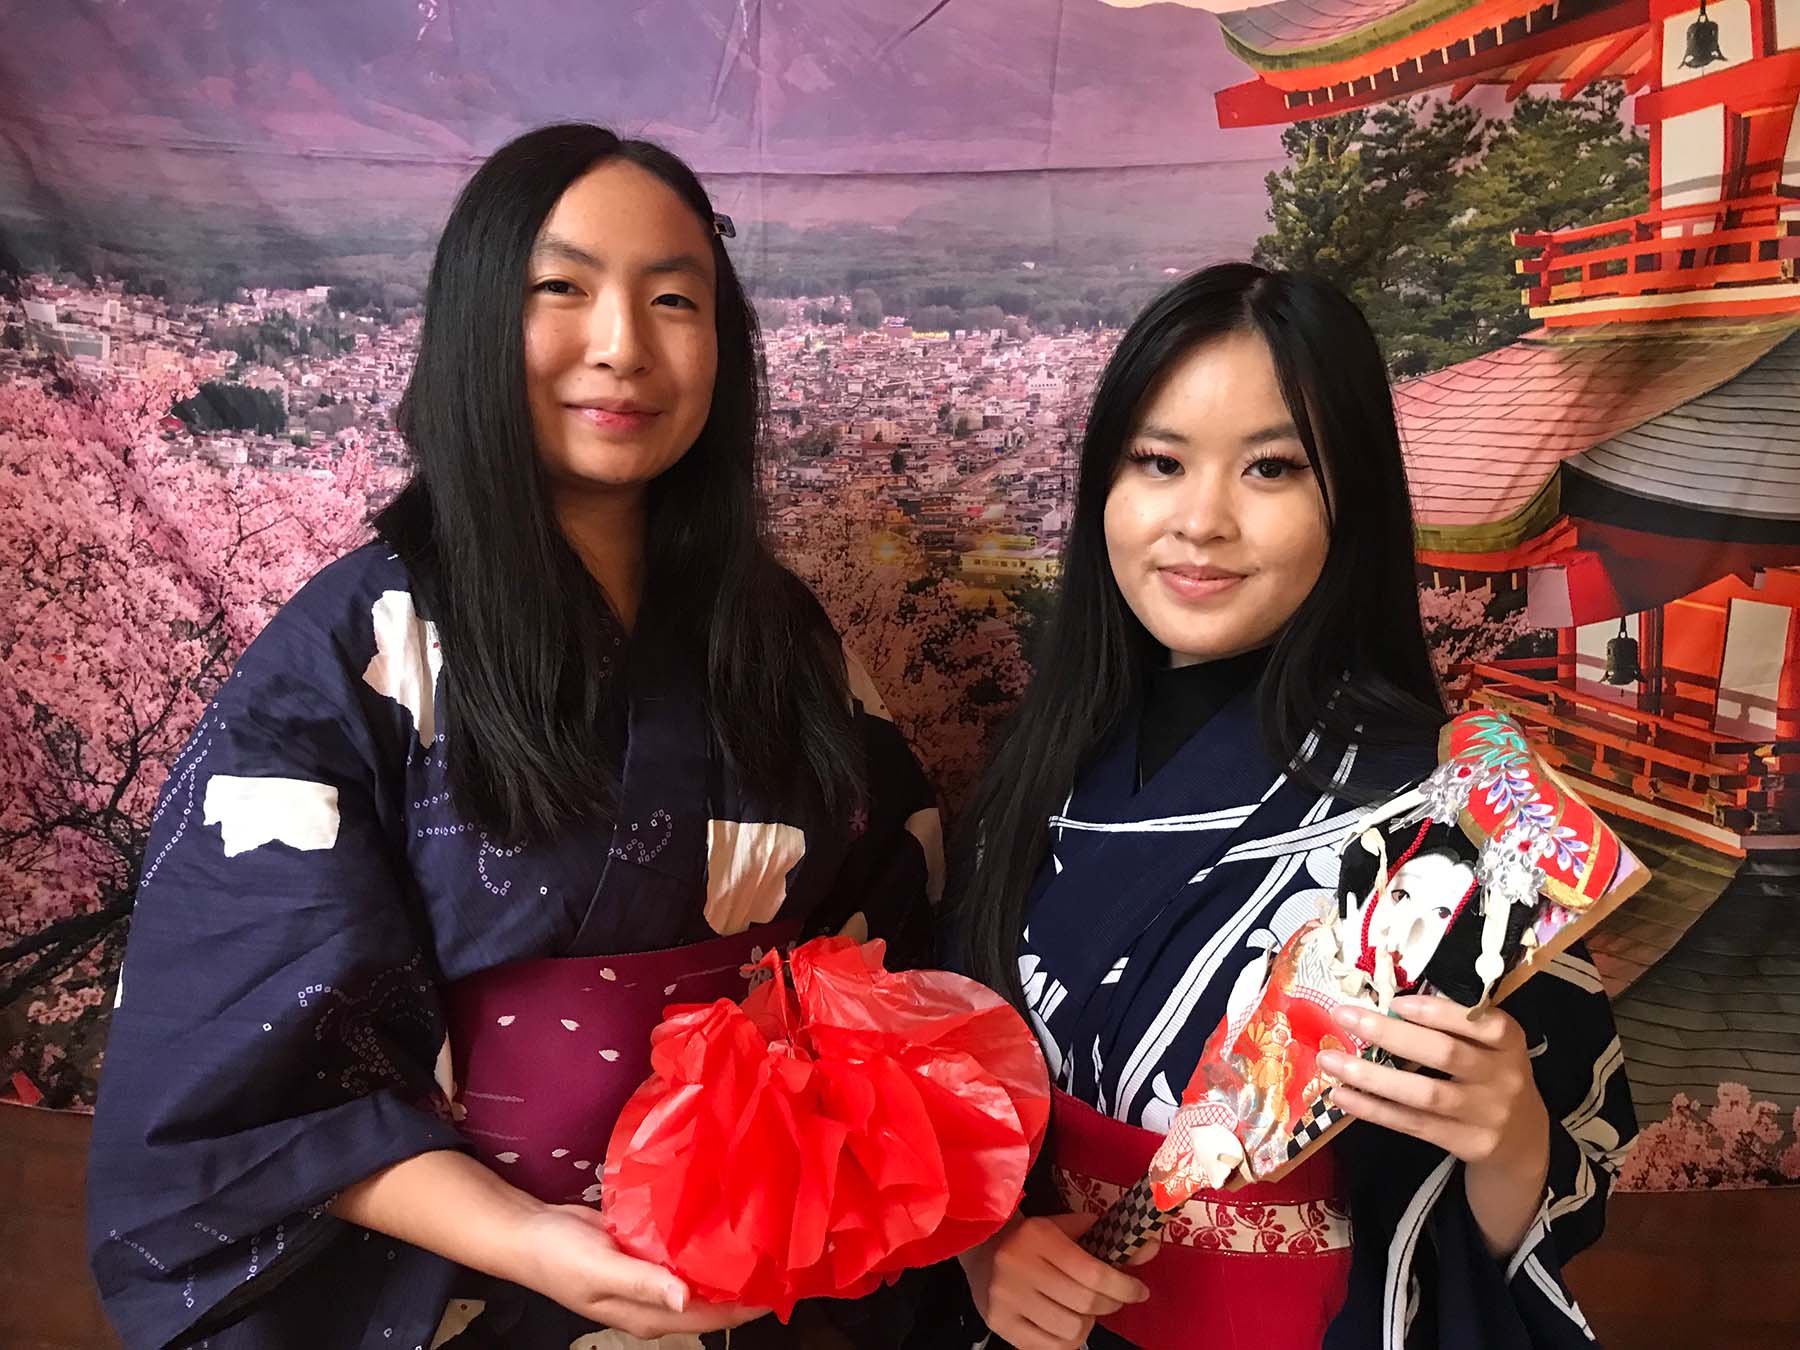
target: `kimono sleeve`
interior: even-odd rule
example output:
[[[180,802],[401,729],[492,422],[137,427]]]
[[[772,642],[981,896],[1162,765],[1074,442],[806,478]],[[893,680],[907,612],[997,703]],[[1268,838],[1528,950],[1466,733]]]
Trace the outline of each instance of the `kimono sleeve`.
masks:
[[[1348,1300],[1325,1343],[1330,1350],[1379,1344],[1385,1350],[1439,1347],[1461,1350],[1531,1350],[1588,1345],[1595,1337],[1562,1277],[1563,1265],[1601,1236],[1607,1194],[1636,1128],[1620,1047],[1606,995],[1584,948],[1576,943],[1518,990],[1504,1005],[1525,1031],[1536,1083],[1550,1116],[1550,1154],[1546,1187],[1536,1217],[1518,1249],[1504,1261],[1490,1255],[1465,1195],[1462,1165],[1422,1142],[1379,1128],[1357,1126],[1343,1135],[1338,1146],[1352,1177],[1356,1241]]]
[[[374,716],[362,678],[368,658],[330,622],[294,603],[252,645],[176,762],[157,809],[140,885],[96,1117],[87,1186],[90,1263],[108,1313],[128,1347],[187,1343],[241,1316],[278,1284],[292,1298],[317,1254],[352,1231],[325,1208],[349,1184],[422,1151],[461,1147],[458,1133],[434,1112],[434,1065],[445,1034],[432,967],[409,909],[399,844],[398,736]],[[306,1294],[329,1302],[334,1291],[320,1286]]]
[[[1619,1041],[1601,979],[1584,946],[1576,944],[1552,960],[1544,972],[1524,985],[1506,1006],[1526,1031],[1537,1085],[1550,1115],[1550,1160],[1545,1196],[1534,1222],[1504,1270],[1513,1305],[1534,1346],[1579,1345],[1594,1337],[1562,1277],[1563,1265],[1602,1236],[1606,1199],[1637,1128]]]
[[[932,787],[868,677],[854,657],[846,656],[851,686],[857,705],[856,726],[861,738],[867,791],[852,823],[852,841],[843,862],[828,913],[821,916],[833,928],[886,940],[890,970],[925,965],[933,951],[933,920],[944,886],[944,833],[940,809]]]

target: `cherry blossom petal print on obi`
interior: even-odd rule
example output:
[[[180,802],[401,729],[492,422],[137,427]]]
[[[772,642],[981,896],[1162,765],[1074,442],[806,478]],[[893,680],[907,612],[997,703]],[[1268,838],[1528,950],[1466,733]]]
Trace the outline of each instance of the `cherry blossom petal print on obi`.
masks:
[[[621,1110],[651,1071],[652,1033],[669,1004],[742,998],[750,986],[748,971],[769,952],[797,938],[800,924],[791,921],[758,927],[690,946],[628,955],[521,960],[452,982],[444,994],[449,1028],[447,1063],[440,1061],[440,1079],[455,1122],[482,1161],[516,1186],[549,1203],[599,1203],[606,1147]]]

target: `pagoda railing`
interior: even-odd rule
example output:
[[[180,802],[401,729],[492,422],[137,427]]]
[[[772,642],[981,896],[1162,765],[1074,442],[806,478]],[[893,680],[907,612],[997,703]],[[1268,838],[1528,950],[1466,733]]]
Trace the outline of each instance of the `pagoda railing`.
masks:
[[[1781,192],[1658,209],[1620,220],[1556,232],[1514,232],[1514,246],[1535,252],[1515,263],[1518,273],[1527,280],[1521,295],[1526,306],[1537,307],[1580,301],[1793,282],[1800,262],[1800,197]]]
[[[1641,817],[1669,829],[1681,816],[1736,836],[1800,832],[1800,740],[1740,735],[1634,708],[1555,680],[1537,678],[1497,665],[1478,665],[1470,673],[1466,698],[1469,705],[1489,707],[1517,718],[1549,764],[1610,791],[1600,804],[1630,816],[1638,814],[1631,803],[1653,803],[1661,812]],[[1785,719],[1800,710],[1782,708],[1777,713]]]

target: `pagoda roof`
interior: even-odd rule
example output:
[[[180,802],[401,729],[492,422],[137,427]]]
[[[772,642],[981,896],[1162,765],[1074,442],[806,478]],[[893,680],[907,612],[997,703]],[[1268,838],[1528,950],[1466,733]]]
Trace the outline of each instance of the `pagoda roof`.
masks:
[[[1800,522],[1800,333],[1784,340],[1736,376],[1708,392],[1571,458],[1568,466],[1619,491],[1689,509],[1741,517]]]
[[[1484,6],[1488,0],[1277,0],[1273,3],[1217,15],[1227,42],[1247,63],[1259,68],[1289,64],[1280,58],[1304,57],[1306,64],[1329,62],[1364,53],[1468,10]]]
[[[1564,461],[1611,442],[1731,381],[1783,342],[1794,329],[1789,325],[1693,323],[1540,331],[1501,349],[1397,385],[1394,395],[1422,549],[1485,554],[1512,548],[1546,529],[1560,514],[1558,471]],[[1622,450],[1608,449],[1607,464],[1623,464]]]
[[[1217,92],[1215,99],[1222,127],[1272,124],[1319,117],[1446,86],[1455,102],[1481,82],[1503,85],[1509,102],[1534,84],[1557,83],[1565,100],[1600,77],[1636,80],[1646,70],[1653,39],[1646,0],[1277,0],[1273,3],[1217,16],[1229,48],[1256,73],[1256,78]]]
[[[1628,904],[1620,908],[1584,940],[1612,998],[1617,998],[1668,954],[1729,886],[1743,864],[1738,858],[1627,817],[1610,814],[1607,819],[1634,855],[1650,870],[1653,880]]]
[[[1800,870],[1792,852],[1752,853],[1722,895],[1701,914],[1676,945],[1614,1002],[1613,1010],[1627,1058],[1629,1081],[1640,1122],[1662,1118],[1676,1092],[1707,1103],[1727,1081],[1747,1088],[1753,1098],[1778,1102],[1784,1114],[1800,1102],[1800,1019],[1793,1010],[1800,1005],[1800,932],[1792,922],[1793,897]],[[1635,900],[1617,911],[1620,918],[1633,914]],[[1610,919],[1595,936],[1611,929]]]

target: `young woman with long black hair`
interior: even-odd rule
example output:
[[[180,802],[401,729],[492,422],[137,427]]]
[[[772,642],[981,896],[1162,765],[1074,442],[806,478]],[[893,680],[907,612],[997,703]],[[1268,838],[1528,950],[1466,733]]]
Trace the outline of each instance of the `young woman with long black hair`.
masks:
[[[763,386],[757,330],[703,186],[672,154],[589,125],[527,133],[486,160],[457,200],[435,255],[418,358],[400,416],[417,475],[376,522],[379,538],[326,569],[281,611],[241,659],[174,767],[150,842],[95,1128],[89,1204],[93,1271],[127,1346],[612,1346],[622,1338],[728,1329],[754,1310],[693,1304],[675,1276],[615,1251],[593,1210],[612,1119],[648,1071],[648,1035],[665,1003],[743,994],[743,965],[773,943],[824,930],[887,936],[900,963],[923,949],[939,833],[930,790],[812,597],[764,547],[755,492]]]
[[[1288,1178],[1183,1209],[1148,1264],[1117,1271],[1084,1252],[1074,1239],[1110,1198],[1142,1176],[1239,974],[1333,892],[1336,850],[1366,806],[1419,781],[1432,767],[1445,713],[1420,626],[1409,501],[1391,397],[1376,341],[1356,308],[1324,282],[1227,264],[1185,278],[1152,303],[1124,335],[1093,397],[1058,605],[1033,680],[973,802],[961,906],[971,969],[1015,997],[1035,1026],[1058,1086],[1050,1152],[1061,1194],[962,1259],[974,1302],[986,1324],[1017,1347],[1344,1347],[1577,1345],[1588,1337],[1557,1269],[1598,1234],[1611,1168],[1634,1126],[1607,1003],[1579,947],[1506,1003],[1477,1017],[1440,996],[1403,998],[1357,1033],[1432,1075],[1342,1058],[1320,1062],[1343,1080],[1334,1100],[1362,1120]]]

